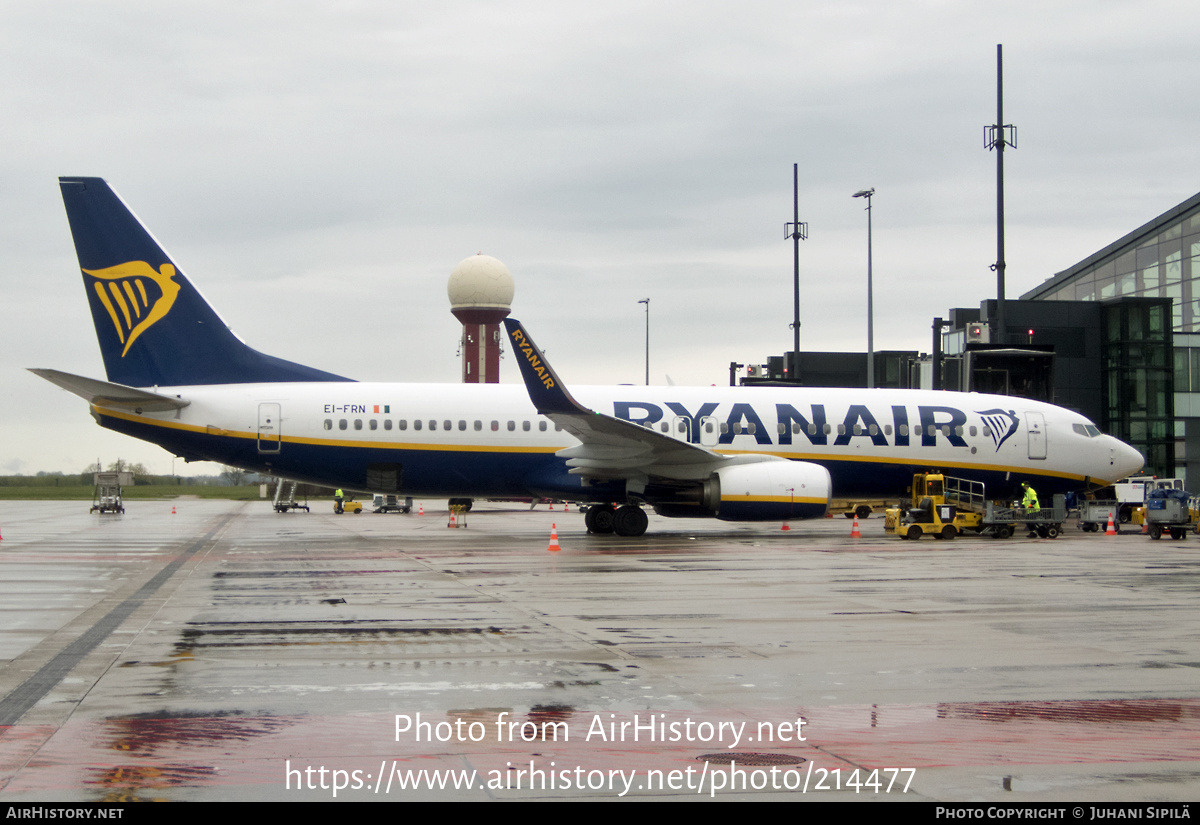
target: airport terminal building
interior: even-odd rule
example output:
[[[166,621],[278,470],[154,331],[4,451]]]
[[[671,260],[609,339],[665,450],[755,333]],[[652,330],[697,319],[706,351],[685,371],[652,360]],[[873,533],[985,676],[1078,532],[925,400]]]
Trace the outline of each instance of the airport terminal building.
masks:
[[[1045,303],[1044,312],[1034,312],[1043,323],[1050,321],[1046,313],[1066,317],[1079,302],[1091,304],[1092,332],[1073,336],[1079,345],[1089,336],[1099,357],[1089,376],[1071,375],[1067,382],[1095,378],[1099,394],[1086,407],[1099,403],[1099,415],[1091,413],[1101,427],[1139,448],[1146,456],[1148,468],[1160,475],[1187,475],[1192,483],[1200,477],[1200,198],[1197,194],[1021,296],[1009,323],[1010,335],[1023,331],[1020,307],[1027,302]],[[1028,319],[1036,341],[1048,327],[1035,325]],[[1056,373],[1068,366],[1060,361]]]

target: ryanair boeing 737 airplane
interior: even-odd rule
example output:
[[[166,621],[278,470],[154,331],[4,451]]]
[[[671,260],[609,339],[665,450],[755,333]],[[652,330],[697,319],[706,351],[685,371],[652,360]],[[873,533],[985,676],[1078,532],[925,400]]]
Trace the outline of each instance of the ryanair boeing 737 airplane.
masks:
[[[525,385],[364,383],[260,353],[235,335],[103,179],[70,177],[60,184],[108,378],[107,382],[42,368],[33,372],[86,399],[99,425],[157,444],[186,460],[210,460],[299,481],[372,492],[433,496],[495,498],[544,497],[591,503],[586,522],[591,532],[638,536],[647,528],[646,505],[665,516],[710,516],[727,520],[784,520],[824,516],[832,496],[894,496],[907,487],[914,472],[933,468],[985,483],[989,497],[1012,497],[1020,481],[1030,481],[1043,495],[1104,485],[1141,469],[1143,456],[1075,412],[1016,397],[934,391],[795,388],[578,387],[569,392],[518,320],[504,321]]]

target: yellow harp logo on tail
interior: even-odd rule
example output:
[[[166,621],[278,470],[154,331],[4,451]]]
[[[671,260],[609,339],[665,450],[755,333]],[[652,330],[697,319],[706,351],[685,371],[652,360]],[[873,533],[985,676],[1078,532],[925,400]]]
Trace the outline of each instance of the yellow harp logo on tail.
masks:
[[[167,315],[176,300],[180,287],[174,280],[175,268],[170,264],[163,264],[157,272],[145,261],[132,261],[103,269],[82,271],[96,279],[93,284],[96,294],[112,320],[120,341],[125,345],[121,357],[125,356],[136,339],[156,322]]]

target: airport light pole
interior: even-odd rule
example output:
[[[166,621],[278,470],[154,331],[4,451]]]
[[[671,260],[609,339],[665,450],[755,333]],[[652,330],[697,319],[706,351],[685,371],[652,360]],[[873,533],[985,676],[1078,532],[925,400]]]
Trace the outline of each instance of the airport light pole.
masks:
[[[645,385],[649,386],[649,312],[650,298],[638,301],[639,304],[645,304],[645,309]]]
[[[799,377],[800,351],[800,292],[799,269],[799,242],[806,239],[808,235],[808,226],[806,222],[799,221],[798,212],[798,163],[793,163],[793,204],[794,208],[793,221],[785,224],[785,239],[792,239],[794,248],[794,314],[792,326],[793,334],[793,370],[789,377],[792,381],[798,381]]]
[[[867,335],[868,339],[867,378],[867,388],[875,388],[873,332],[873,283],[872,260],[872,197],[875,192],[874,188],[859,191],[852,196],[856,198],[866,198],[867,204],[866,210],[868,214],[867,308]]]

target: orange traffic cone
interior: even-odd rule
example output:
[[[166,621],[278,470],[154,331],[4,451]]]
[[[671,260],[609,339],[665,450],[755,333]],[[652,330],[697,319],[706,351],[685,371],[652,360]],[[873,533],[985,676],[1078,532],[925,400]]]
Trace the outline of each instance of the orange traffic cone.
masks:
[[[554,506],[553,501],[549,502],[548,508],[549,512],[554,510]]]
[[[781,531],[789,531],[790,527],[786,521],[782,523]]]
[[[456,522],[455,515],[454,511],[452,509],[449,514],[448,528],[455,528],[458,526]]]
[[[174,505],[172,508],[172,515],[176,514],[176,508]]]
[[[549,552],[556,552],[561,550],[557,534],[556,523],[552,523],[552,527],[550,541],[548,548],[547,548]]]
[[[564,502],[563,508],[563,512],[565,513],[569,511],[569,504],[568,502]]]
[[[852,526],[852,529],[850,537],[853,538],[862,538],[859,525],[857,516],[855,515]]]
[[[419,510],[418,515],[422,515],[424,514],[423,509],[423,503],[419,504]]]
[[[1115,530],[1113,513],[1110,511],[1106,530],[1105,532],[1107,536],[1113,536],[1118,535],[1116,528]]]

